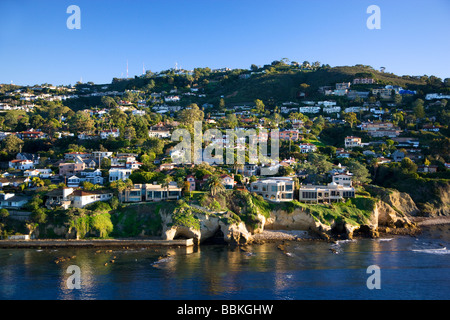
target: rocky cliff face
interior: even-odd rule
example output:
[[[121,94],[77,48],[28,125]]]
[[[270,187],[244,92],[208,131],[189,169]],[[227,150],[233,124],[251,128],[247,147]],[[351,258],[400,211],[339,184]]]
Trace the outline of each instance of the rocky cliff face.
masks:
[[[252,235],[248,230],[243,222],[226,223],[217,217],[212,215],[200,214],[196,215],[200,223],[200,229],[193,228],[193,227],[179,226],[172,225],[172,217],[170,213],[163,212],[161,216],[163,220],[163,226],[162,239],[167,240],[172,240],[178,237],[194,238],[194,243],[198,244],[214,236],[217,232],[221,231],[223,234],[223,238],[226,242],[234,244],[245,244],[251,242]]]
[[[393,191],[384,195],[381,199],[392,207],[396,209],[400,212],[406,215],[417,216],[420,212],[420,211],[412,199],[409,194],[403,192]]]
[[[401,228],[413,228],[414,224],[410,221],[409,217],[411,212],[415,212],[416,208],[413,202],[404,195],[396,198],[398,195],[391,195],[388,200],[396,204],[407,212],[402,212],[396,208],[395,209],[389,204],[381,200],[377,201],[371,215],[363,225],[347,223],[342,221],[328,221],[326,224],[316,220],[308,211],[301,208],[297,208],[292,212],[288,212],[284,210],[274,210],[270,213],[270,217],[266,218],[262,215],[258,214],[259,223],[252,227],[246,225],[242,222],[227,223],[217,217],[206,215],[197,215],[200,222],[200,229],[198,230],[183,226],[171,226],[172,221],[170,213],[166,213],[162,214],[163,220],[163,239],[171,240],[179,236],[191,238],[198,244],[213,236],[220,230],[223,234],[223,238],[226,242],[234,244],[247,244],[252,242],[252,235],[267,230],[303,230],[315,233],[325,239],[329,239],[338,234],[344,237],[351,239],[356,231],[372,237],[378,237],[378,227]]]
[[[193,238],[195,243],[199,244],[210,238],[220,235],[226,243],[239,244],[247,244],[253,242],[253,235],[268,230],[299,230],[308,231],[325,239],[329,239],[336,236],[352,238],[355,232],[374,237],[378,237],[378,227],[393,229],[406,228],[414,228],[415,226],[410,220],[410,216],[418,213],[417,207],[408,194],[397,192],[388,192],[384,190],[377,190],[382,193],[371,210],[370,217],[365,212],[366,221],[359,224],[350,219],[343,219],[339,216],[333,215],[327,215],[338,221],[321,221],[325,218],[317,219],[310,212],[312,207],[298,206],[288,211],[284,206],[280,207],[284,209],[274,209],[264,215],[258,209],[255,214],[257,218],[248,226],[231,212],[210,214],[199,209],[191,215],[195,216],[195,223],[188,224],[189,220],[183,225],[174,221],[174,214],[171,209],[161,209],[158,214],[161,219],[158,222],[161,238],[167,240],[172,240],[180,237]],[[53,234],[67,238],[75,238],[77,231],[73,228],[48,225],[46,229],[52,229]],[[143,230],[139,235],[144,235]]]
[[[439,195],[440,203],[436,203],[433,207],[435,208],[430,208],[428,216],[450,216],[450,184],[448,184],[444,187],[437,190],[439,190]]]
[[[373,185],[365,186],[365,187],[373,196],[377,197],[391,206],[393,209],[406,215],[415,216],[421,213],[416,204],[408,193],[398,191],[394,189],[389,189]]]
[[[410,227],[413,225],[408,216],[409,216],[406,212],[402,212],[394,209],[391,205],[386,202],[380,200],[376,204],[375,208],[372,215],[373,219],[372,221],[374,226],[378,227],[379,226],[384,226],[393,228],[398,227],[396,228]]]

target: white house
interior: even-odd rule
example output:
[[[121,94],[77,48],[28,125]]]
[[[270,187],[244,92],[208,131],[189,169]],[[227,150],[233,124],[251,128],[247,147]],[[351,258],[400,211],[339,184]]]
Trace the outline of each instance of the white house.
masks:
[[[268,178],[251,183],[251,192],[254,192],[260,195],[265,199],[274,202],[293,201],[294,186],[294,182],[292,178],[282,177],[272,178]]]
[[[180,101],[180,97],[175,95],[171,95],[166,97],[163,99],[167,102],[176,102]]]
[[[24,171],[24,176],[27,177],[33,178],[34,177],[38,177],[42,179],[47,179],[54,175],[53,174],[51,169],[30,169]]]
[[[121,180],[125,181],[126,180],[129,178],[133,170],[132,169],[124,168],[111,168],[109,171],[109,182],[111,182]]]
[[[323,112],[328,113],[339,113],[341,111],[341,107],[337,106],[332,106],[334,107],[325,107],[323,108]]]
[[[89,182],[93,184],[99,185],[103,185],[104,181],[101,170],[97,169],[88,169],[80,172],[76,175],[74,175],[70,176],[67,180],[67,186],[70,187],[77,187],[84,182]]]
[[[317,105],[321,105],[325,107],[332,107],[337,105],[336,101],[319,101],[318,100]]]
[[[118,156],[111,158],[111,166],[114,167],[126,167],[126,164],[129,163],[136,161],[136,157],[135,156],[127,155],[120,155],[122,156]]]
[[[143,163],[139,162],[134,160],[134,161],[127,162],[126,164],[126,168],[130,169],[135,170],[139,169],[140,167]]]
[[[301,153],[305,153],[314,152],[318,149],[317,148],[314,144],[308,143],[301,143],[300,145]]]
[[[0,208],[20,208],[24,206],[29,200],[29,198],[21,196],[17,196],[13,193],[0,193]]]
[[[226,175],[221,175],[221,179],[222,183],[226,189],[233,189],[236,182],[234,181],[234,177],[230,176],[225,174]]]
[[[317,107],[310,106],[306,107],[299,107],[299,112],[302,113],[319,113],[321,109],[321,107]]]
[[[355,191],[353,187],[345,186],[340,185],[334,182],[330,182],[327,186],[317,185],[312,185],[300,186],[299,195],[299,201],[309,203],[325,203],[338,202],[345,198],[351,198],[355,197]]]
[[[111,191],[101,190],[89,191],[76,190],[67,197],[72,201],[72,206],[77,208],[81,208],[85,207],[85,206],[98,201],[106,201],[110,200],[113,196],[113,194]]]
[[[92,158],[97,160],[105,158],[111,158],[113,154],[113,152],[105,151],[93,151],[92,154]]]
[[[109,137],[118,138],[120,136],[120,132],[119,129],[111,129],[109,130],[104,130],[100,132],[100,135],[101,139],[108,139]]]
[[[133,110],[132,113],[134,115],[140,116],[144,116],[146,113],[145,111],[141,110]]]
[[[29,160],[21,160],[15,159],[17,160],[11,160],[9,163],[9,167],[12,168],[22,170],[34,169],[34,165],[33,161]]]
[[[350,152],[346,152],[343,148],[337,148],[336,151],[336,157],[339,158],[350,158]]]
[[[148,137],[165,138],[170,138],[171,136],[170,130],[169,129],[159,128],[156,130],[150,130],[148,135],[150,136]]]
[[[354,175],[349,172],[345,172],[347,173],[338,173],[334,174],[332,178],[332,182],[337,183],[335,184],[340,185],[346,187],[351,187],[352,185],[352,176]]]

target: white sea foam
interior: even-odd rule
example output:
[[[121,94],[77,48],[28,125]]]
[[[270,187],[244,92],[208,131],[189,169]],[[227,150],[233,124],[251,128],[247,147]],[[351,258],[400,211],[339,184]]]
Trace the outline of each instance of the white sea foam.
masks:
[[[440,254],[438,255],[446,254],[450,254],[450,250],[448,250],[445,246],[444,248],[432,249],[412,249],[413,252],[427,253],[430,254]]]
[[[335,241],[335,245],[339,245],[338,246],[344,243],[355,242],[356,242],[356,240],[352,240],[348,239],[349,240],[339,240]]]
[[[167,257],[167,258],[160,259],[152,263],[153,264],[151,265],[156,267],[160,265],[161,264],[163,264],[170,261],[171,260],[173,259],[171,257]]]

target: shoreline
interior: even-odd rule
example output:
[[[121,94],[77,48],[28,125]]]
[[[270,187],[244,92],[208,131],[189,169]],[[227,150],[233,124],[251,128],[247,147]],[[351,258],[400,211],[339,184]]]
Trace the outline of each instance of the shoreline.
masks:
[[[426,226],[430,226],[443,225],[450,224],[450,216],[439,216],[437,217],[413,217],[412,216],[411,221],[415,223],[420,227]]]
[[[190,247],[194,245],[193,239],[167,240],[163,240],[123,239],[93,240],[89,240],[47,239],[34,239],[32,240],[0,240],[0,249],[21,248],[94,248],[127,247]]]
[[[125,248],[132,247],[190,247],[195,245],[193,239],[164,240],[158,239],[131,239],[98,239],[86,240],[64,239],[44,239],[22,240],[0,240],[0,249],[23,248],[98,248],[121,247]],[[325,239],[314,233],[308,231],[298,230],[275,230],[267,229],[259,233],[253,235],[250,245],[255,244],[260,244],[272,242],[295,241],[326,241],[333,242],[340,239]],[[379,227],[379,238],[390,236],[403,236],[407,235],[411,236],[420,234],[423,228],[450,224],[450,217],[444,216],[438,217],[411,217],[411,221],[418,226],[414,229]],[[357,234],[354,238],[366,238]]]

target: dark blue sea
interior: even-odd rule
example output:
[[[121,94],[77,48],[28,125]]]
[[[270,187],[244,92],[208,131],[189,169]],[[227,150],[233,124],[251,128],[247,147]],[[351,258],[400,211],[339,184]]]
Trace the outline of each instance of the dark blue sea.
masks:
[[[382,239],[362,239],[332,243],[313,241],[287,242],[284,252],[278,249],[276,242],[250,246],[247,252],[240,249],[222,245],[207,245],[196,248],[181,248],[113,249],[111,253],[94,249],[0,249],[0,300],[57,299],[165,299],[201,300],[220,299],[284,300],[297,299],[450,299],[450,246],[449,225],[428,228],[419,236],[394,236]],[[79,266],[80,273],[80,289],[68,289],[67,280],[70,275],[66,269],[71,265]],[[373,273],[367,273],[368,266],[379,266],[379,289],[368,289],[367,280]],[[54,263],[59,257],[74,257],[67,261]]]

